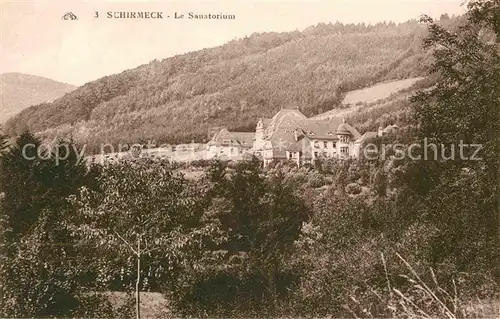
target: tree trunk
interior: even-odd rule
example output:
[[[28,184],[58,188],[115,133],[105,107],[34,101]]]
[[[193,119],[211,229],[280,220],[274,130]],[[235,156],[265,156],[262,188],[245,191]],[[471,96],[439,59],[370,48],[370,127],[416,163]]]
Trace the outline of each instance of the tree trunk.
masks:
[[[276,304],[276,290],[275,275],[276,271],[275,260],[276,256],[272,256],[277,252],[270,250],[267,254],[271,254],[271,258],[267,261],[271,263],[267,265],[268,269],[268,288],[270,292],[270,298],[271,298],[270,302],[272,305],[274,312]],[[273,241],[278,239],[274,238],[275,225],[274,227],[275,220],[274,222],[274,211],[271,207],[269,215],[269,221],[270,227],[268,237]]]
[[[136,319],[140,319],[140,290],[141,270],[141,260],[140,243],[141,239],[139,236],[137,244],[137,269],[136,288],[136,292],[135,290],[136,298]]]

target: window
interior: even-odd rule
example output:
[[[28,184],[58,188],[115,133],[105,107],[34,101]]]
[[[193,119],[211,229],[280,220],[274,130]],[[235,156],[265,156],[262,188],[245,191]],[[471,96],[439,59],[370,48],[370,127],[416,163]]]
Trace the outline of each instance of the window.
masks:
[[[334,148],[338,147],[336,145],[336,142],[332,142],[332,147]]]
[[[314,144],[314,148],[319,148],[320,146],[318,141],[315,141]]]
[[[324,148],[327,148],[328,146],[328,142],[326,141],[323,142]]]
[[[340,142],[343,143],[348,143],[349,141],[349,140],[348,136],[344,135],[341,135],[340,138]]]
[[[222,144],[225,145],[229,145],[230,144],[230,140],[223,140]]]
[[[346,155],[348,154],[348,147],[341,147],[340,150],[341,154]]]
[[[318,152],[314,152],[314,158],[318,158]]]
[[[326,157],[324,158],[328,157],[328,153],[327,152],[323,152],[323,157]]]

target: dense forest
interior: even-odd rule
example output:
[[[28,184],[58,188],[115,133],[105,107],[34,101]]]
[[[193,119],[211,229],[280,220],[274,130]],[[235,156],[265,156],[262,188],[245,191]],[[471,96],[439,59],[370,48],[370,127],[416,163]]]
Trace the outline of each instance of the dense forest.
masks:
[[[101,143],[131,143],[152,140],[162,143],[184,143],[205,141],[210,127],[227,126],[231,129],[253,130],[257,119],[263,116],[271,116],[282,107],[299,107],[308,117],[339,107],[345,92],[365,87],[386,80],[408,78],[425,74],[430,64],[430,54],[421,48],[421,41],[427,31],[424,25],[416,21],[410,21],[401,24],[383,23],[373,25],[357,24],[321,24],[298,32],[253,34],[243,39],[234,40],[222,46],[189,53],[158,61],[90,82],[52,103],[32,106],[6,124],[9,133],[16,134],[27,128],[51,139],[55,137],[72,137],[77,143],[87,143],[90,151]],[[441,23],[451,25],[461,18],[443,19]]]
[[[497,0],[470,1],[468,14],[453,33],[428,17],[421,18],[429,31],[422,44],[433,56],[428,70],[435,78],[435,85],[412,96],[410,100],[369,106],[351,118],[359,127],[371,127],[370,117],[383,115],[401,106],[404,110],[396,120],[406,121],[411,130],[379,137],[372,141],[385,156],[350,159],[325,159],[299,167],[293,162],[275,162],[264,169],[257,158],[240,162],[198,161],[188,165],[152,159],[127,160],[105,165],[87,165],[77,160],[77,150],[67,145],[73,141],[59,140],[52,150],[40,148],[41,140],[28,130],[18,135],[0,135],[0,317],[98,317],[139,318],[146,293],[157,293],[169,301],[156,318],[200,317],[211,318],[313,317],[370,318],[497,318],[500,295],[500,5]],[[420,145],[418,156],[426,152],[424,139],[436,143],[434,152],[442,157],[419,160],[409,156],[398,157],[391,145],[400,144],[404,154],[410,154],[410,145]],[[464,156],[451,157],[449,151],[460,142],[482,146],[477,155],[473,149],[460,150]],[[112,293],[122,294],[121,303],[112,302]],[[202,173],[194,178],[187,176],[194,171]]]

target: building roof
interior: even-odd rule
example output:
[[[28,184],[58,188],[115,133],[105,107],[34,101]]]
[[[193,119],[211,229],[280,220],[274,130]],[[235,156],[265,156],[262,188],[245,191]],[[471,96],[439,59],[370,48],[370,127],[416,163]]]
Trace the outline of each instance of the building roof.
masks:
[[[378,135],[378,133],[376,132],[366,132],[355,141],[357,143],[364,143],[373,139],[377,137]]]
[[[261,119],[261,120],[263,124],[263,128],[266,129],[269,125],[271,123],[271,119],[267,118],[265,118]]]
[[[272,118],[266,130],[267,135],[270,136],[277,130],[291,130],[301,129],[304,133],[306,135],[310,137],[336,139],[338,126],[343,124],[343,120],[337,117],[326,120],[319,120],[309,119],[297,109],[282,109]],[[359,132],[345,122],[344,125],[346,134],[350,134],[357,138],[360,136]]]
[[[300,128],[303,126],[303,122],[307,120],[307,117],[298,110],[296,109],[282,109],[271,118],[266,129],[266,135],[269,136],[275,131],[281,129],[295,130],[296,128]]]
[[[333,118],[329,120],[316,120],[308,119],[305,123],[304,131],[305,131],[307,136],[312,139],[325,139],[336,140],[338,139],[336,131],[338,127],[343,121],[339,118]]]
[[[343,123],[339,125],[336,131],[337,134],[348,134],[350,133],[345,123]]]
[[[306,126],[307,136],[312,139],[325,139],[336,140],[338,139],[337,135],[342,134],[351,135],[354,139],[358,139],[361,135],[356,129],[347,123],[345,123],[343,119],[337,117],[326,120],[317,120],[307,119]]]
[[[297,151],[302,152],[301,156],[306,159],[311,159],[312,157],[312,148],[310,142],[310,141],[307,137],[305,138],[300,140],[296,142],[291,144],[289,148],[287,149],[288,151],[297,152]]]
[[[298,147],[303,152],[303,146],[297,146],[295,136],[296,132],[303,138],[310,140],[316,139],[329,140],[337,140],[339,127],[341,127],[343,134],[351,135],[354,140],[360,138],[361,134],[353,127],[346,123],[340,118],[332,118],[328,120],[319,120],[309,119],[297,109],[282,109],[273,117],[265,131],[265,139],[270,140],[273,148],[273,152],[276,157],[284,157],[286,150],[294,150]],[[301,141],[299,137],[299,142]]]
[[[281,131],[277,131],[269,141],[268,140],[269,144],[266,145],[265,149],[269,149],[272,148],[273,152],[273,158],[286,158],[286,152],[302,152],[302,156],[306,158],[312,158],[312,151],[310,141],[306,136],[301,139],[295,142],[294,133]]]
[[[286,157],[286,152],[292,145],[298,143],[295,139],[295,131],[278,129],[273,132],[273,133],[269,138],[273,151],[273,156],[277,158],[282,157]]]
[[[215,134],[209,143],[209,145],[215,145],[220,146],[224,144],[228,145],[247,147],[252,147],[254,138],[256,133],[248,132],[231,132],[226,128],[224,128]],[[227,141],[229,143],[223,143]]]
[[[337,128],[336,133],[339,134],[351,135],[356,139],[360,138],[361,136],[361,134],[353,127],[347,123],[346,123],[343,121]]]

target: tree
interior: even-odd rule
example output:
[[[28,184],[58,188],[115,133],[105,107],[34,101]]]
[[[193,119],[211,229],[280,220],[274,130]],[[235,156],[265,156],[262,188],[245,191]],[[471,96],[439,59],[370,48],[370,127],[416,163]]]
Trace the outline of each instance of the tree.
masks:
[[[2,203],[4,194],[0,189],[0,264],[3,266],[0,266],[0,276],[4,279],[4,265],[8,262],[7,249],[7,234],[8,228],[7,221],[3,212],[2,207]],[[0,132],[0,163],[2,160],[2,152],[6,149],[7,145],[7,137]],[[3,279],[0,283],[0,309],[2,309],[1,315],[4,316],[4,284]]]
[[[41,180],[36,172],[43,162],[37,156],[36,151],[41,144],[31,133],[25,132],[17,138],[14,146],[12,147],[3,155],[0,170],[0,192],[4,193],[4,199],[2,202],[3,211],[6,215],[14,236],[20,236],[29,229],[36,220],[40,211],[38,205],[42,204],[41,198],[42,192]],[[23,151],[24,145],[33,145],[33,147],[28,148],[23,157]],[[33,158],[29,161],[27,158]]]
[[[421,92],[412,99],[421,137],[440,144],[449,150],[453,144],[457,148],[460,143],[468,145],[481,145],[481,149],[474,160],[471,156],[476,149],[472,147],[464,149],[465,158],[446,161],[420,161],[410,166],[408,178],[412,179],[412,172],[427,172],[424,196],[431,212],[427,215],[431,222],[439,228],[440,232],[432,246],[431,258],[436,262],[446,260],[452,262],[460,269],[466,269],[482,267],[500,278],[500,271],[497,267],[500,263],[500,214],[498,202],[500,193],[499,183],[500,125],[500,58],[498,49],[500,12],[497,0],[491,1],[470,1],[467,21],[457,28],[457,32],[448,31],[428,17],[423,17],[423,21],[429,23],[429,36],[424,42],[425,48],[432,48],[435,61],[430,70],[439,77],[436,87],[426,92]],[[476,254],[478,247],[483,251],[481,255]]]
[[[13,146],[9,148],[3,156],[0,166],[0,192],[4,193],[3,209],[8,218],[14,236],[19,238],[33,226],[42,210],[46,208],[55,211],[66,205],[66,196],[73,194],[85,179],[85,164],[77,161],[77,154],[71,142],[59,140],[51,149],[44,145],[31,133],[26,131],[17,138]]]
[[[303,222],[307,220],[309,211],[305,204],[295,193],[295,189],[279,174],[271,174],[266,177],[258,160],[238,163],[230,167],[216,161],[209,169],[206,177],[201,184],[206,190],[204,215],[214,224],[219,225],[221,240],[216,244],[206,245],[206,250],[221,258],[198,258],[195,263],[201,266],[191,274],[190,285],[184,288],[179,297],[185,301],[186,308],[194,315],[201,313],[226,316],[247,311],[269,312],[275,310],[276,302],[279,298],[284,296],[296,279],[297,271],[290,267],[287,258],[290,254],[295,240],[298,239]]]
[[[450,19],[449,15],[445,13],[446,14],[442,14],[440,17],[441,22],[442,21],[444,20],[448,20]]]
[[[147,286],[145,279],[152,281],[165,280],[165,276],[169,276],[167,269],[171,269],[182,245],[182,229],[194,219],[192,213],[195,202],[184,179],[174,174],[167,164],[160,162],[135,162],[131,161],[112,164],[104,167],[98,179],[99,189],[93,190],[83,187],[77,196],[72,198],[72,203],[76,209],[75,230],[82,242],[93,243],[100,255],[107,255],[107,260],[101,260],[99,271],[107,283],[112,281],[119,268],[132,268],[130,256],[135,258],[135,275],[135,283],[129,282],[134,287],[136,298],[136,317],[140,319],[140,291]],[[119,259],[118,264],[110,264],[109,260]],[[122,279],[126,286],[128,286],[127,279]],[[145,277],[147,273],[154,274]]]
[[[7,147],[7,136],[3,135],[0,129],[0,153],[2,153]]]
[[[382,167],[378,168],[374,174],[374,187],[375,193],[379,196],[386,196],[387,190],[387,177],[382,164]]]
[[[335,178],[337,190],[341,195],[345,195],[345,187],[347,186],[348,180],[348,175],[349,163],[350,162],[346,161],[341,163],[341,164],[337,166],[336,174],[336,178]]]
[[[77,161],[77,156],[74,148],[65,142],[60,141],[54,145],[53,151],[40,149],[41,142],[28,132],[24,132],[3,156],[0,166],[0,192],[4,195],[0,203],[0,208],[2,223],[2,234],[4,241],[3,252],[6,258],[1,270],[2,286],[4,290],[2,316],[26,317],[37,316],[67,316],[78,315],[85,298],[81,293],[78,278],[81,268],[71,267],[69,263],[75,257],[73,243],[67,225],[67,207],[66,197],[72,194],[81,184],[85,178],[85,166]],[[9,280],[16,277],[18,280]]]

